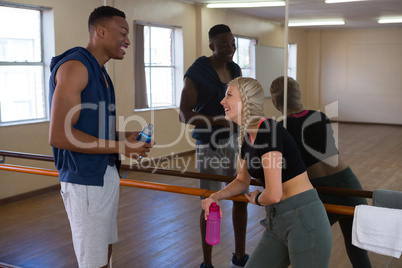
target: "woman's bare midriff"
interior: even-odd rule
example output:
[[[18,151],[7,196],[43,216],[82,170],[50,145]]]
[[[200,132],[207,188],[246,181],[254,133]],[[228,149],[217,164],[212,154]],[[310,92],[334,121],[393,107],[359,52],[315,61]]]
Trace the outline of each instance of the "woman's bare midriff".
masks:
[[[341,171],[345,170],[348,166],[340,159],[339,155],[335,155],[317,163],[307,168],[307,171],[309,179],[313,179],[327,176],[332,175]]]
[[[284,200],[288,198],[303,192],[313,189],[313,187],[307,175],[307,171],[287,181],[282,184],[283,190],[282,200]]]

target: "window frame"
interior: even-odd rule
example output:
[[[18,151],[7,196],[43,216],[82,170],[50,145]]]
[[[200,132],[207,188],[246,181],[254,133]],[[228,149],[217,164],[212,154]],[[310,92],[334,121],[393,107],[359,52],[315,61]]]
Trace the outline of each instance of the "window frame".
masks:
[[[47,7],[3,2],[0,1],[0,6],[8,8],[20,8],[22,9],[39,11],[40,25],[40,50],[41,52],[40,61],[17,61],[10,62],[4,61],[0,61],[0,66],[37,66],[41,67],[42,73],[42,88],[44,116],[31,119],[25,119],[1,122],[1,108],[0,111],[0,127],[5,126],[19,125],[43,122],[49,122],[49,105],[48,94],[49,90],[47,81],[50,79],[50,72],[49,67],[51,58],[54,54],[54,25],[52,9]]]
[[[152,106],[152,100],[148,100],[149,107],[143,108],[138,108],[134,107],[134,111],[141,111],[158,110],[175,108],[179,107],[181,92],[183,85],[183,53],[183,27],[179,26],[164,24],[148,22],[140,21],[134,21],[134,28],[136,24],[141,25],[145,27],[154,27],[170,29],[172,30],[172,44],[171,55],[173,64],[170,66],[149,66],[144,63],[144,68],[156,69],[161,68],[172,68],[173,75],[172,76],[172,102],[170,105],[160,106]],[[152,87],[151,87],[149,96],[152,98]],[[151,51],[147,51],[147,53],[151,54]],[[133,39],[135,41],[135,35]],[[144,53],[145,56],[145,50]]]
[[[254,44],[253,45],[253,49],[249,49],[250,59],[250,63],[249,61],[250,68],[247,70],[250,70],[252,74],[250,77],[254,78],[255,80],[256,76],[256,66],[255,57],[256,55],[255,50],[255,46],[258,45],[258,38],[254,37],[241,35],[235,34],[233,34],[234,38],[235,38],[236,46],[237,59],[234,59],[233,61],[238,64],[239,59],[238,54],[238,38],[251,40]],[[244,75],[243,68],[241,68],[242,70],[242,75]]]

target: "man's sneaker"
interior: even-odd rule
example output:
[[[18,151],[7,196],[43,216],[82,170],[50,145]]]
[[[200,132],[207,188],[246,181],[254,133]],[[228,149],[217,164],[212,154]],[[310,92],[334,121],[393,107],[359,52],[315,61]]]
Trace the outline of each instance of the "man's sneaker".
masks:
[[[237,259],[237,258],[233,252],[233,255],[231,263],[231,267],[238,268],[244,267],[246,264],[249,258],[249,255],[247,254],[241,259]]]
[[[209,265],[202,263],[200,266],[200,268],[214,268],[214,266]]]

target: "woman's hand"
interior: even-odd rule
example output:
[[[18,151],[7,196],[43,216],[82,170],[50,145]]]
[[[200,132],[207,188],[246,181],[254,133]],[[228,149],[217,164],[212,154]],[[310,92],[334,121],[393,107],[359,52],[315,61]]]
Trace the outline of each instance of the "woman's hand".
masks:
[[[205,218],[206,221],[209,214],[209,209],[212,203],[215,202],[220,207],[219,203],[219,201],[214,198],[212,194],[210,197],[205,199],[201,200],[201,204],[202,208],[205,212],[204,214]],[[220,208],[220,216],[222,219],[223,212],[222,214],[222,209]]]
[[[255,202],[255,200],[256,196],[261,192],[258,190],[256,190],[254,191],[249,194],[245,194],[245,196],[249,201],[251,203],[255,205],[258,205]]]

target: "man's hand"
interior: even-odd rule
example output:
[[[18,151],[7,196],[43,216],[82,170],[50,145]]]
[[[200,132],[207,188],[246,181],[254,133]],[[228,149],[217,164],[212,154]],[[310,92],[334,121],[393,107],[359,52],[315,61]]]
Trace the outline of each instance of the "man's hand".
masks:
[[[138,137],[139,132],[133,132],[128,135],[124,141],[124,151],[121,153],[128,157],[135,159],[139,162],[142,157],[147,157],[147,151],[148,153],[155,143],[153,139],[150,143],[139,142],[136,138]]]

